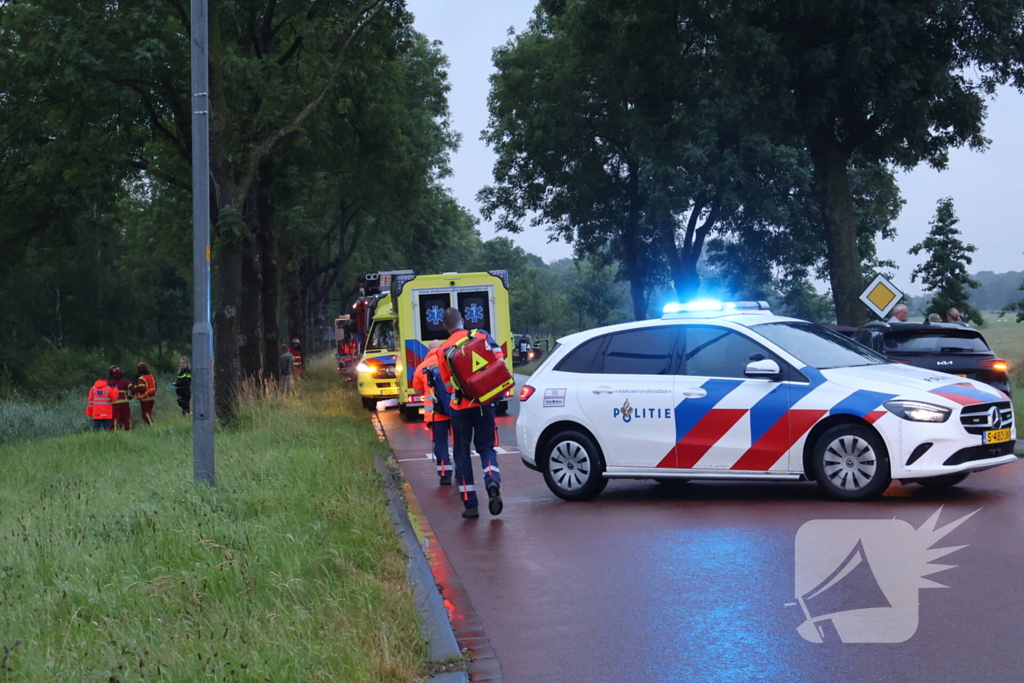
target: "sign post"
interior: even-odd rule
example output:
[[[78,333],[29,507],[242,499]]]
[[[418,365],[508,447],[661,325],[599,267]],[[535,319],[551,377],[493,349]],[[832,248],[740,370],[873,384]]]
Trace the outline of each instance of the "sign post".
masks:
[[[903,298],[904,294],[883,275],[878,274],[859,297],[862,302],[883,321],[887,319],[891,311]]]
[[[208,0],[191,0],[192,167],[193,173],[193,237],[194,325],[192,334],[193,360],[192,408],[193,414],[193,460],[194,480],[198,483],[215,484],[213,360],[213,336],[211,323],[210,284],[210,199],[208,21]]]

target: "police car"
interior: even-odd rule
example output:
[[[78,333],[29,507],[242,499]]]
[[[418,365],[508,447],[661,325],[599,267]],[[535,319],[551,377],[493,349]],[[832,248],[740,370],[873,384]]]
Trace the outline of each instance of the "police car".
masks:
[[[565,500],[585,500],[600,494],[609,478],[699,479],[783,481],[815,480],[830,497],[843,500],[865,500],[881,494],[894,478],[930,486],[952,486],[974,472],[1014,462],[1015,426],[1011,401],[1005,393],[977,381],[891,362],[874,351],[821,326],[772,314],[764,302],[696,302],[666,307],[664,318],[595,329],[564,337],[522,389],[516,436],[522,459],[529,468],[541,471],[551,491]]]

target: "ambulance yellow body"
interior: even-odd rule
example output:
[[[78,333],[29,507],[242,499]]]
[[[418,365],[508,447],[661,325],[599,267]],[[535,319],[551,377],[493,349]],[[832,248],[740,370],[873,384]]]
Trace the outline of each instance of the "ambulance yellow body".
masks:
[[[510,318],[508,275],[506,271],[498,270],[487,272],[397,276],[391,290],[399,351],[398,372],[398,401],[404,416],[413,420],[421,413],[422,396],[415,393],[412,387],[412,374],[425,357],[431,341],[448,339],[441,320],[444,310],[450,307],[457,308],[462,314],[466,328],[486,330],[501,345],[507,366],[512,370],[512,335]],[[499,415],[507,411],[509,394],[496,404]]]
[[[368,333],[364,349],[356,369],[357,385],[364,407],[371,411],[376,409],[378,401],[396,398],[399,394],[399,376],[402,370],[402,365],[399,361],[399,351],[395,312],[392,303],[392,294],[384,295],[377,303]]]

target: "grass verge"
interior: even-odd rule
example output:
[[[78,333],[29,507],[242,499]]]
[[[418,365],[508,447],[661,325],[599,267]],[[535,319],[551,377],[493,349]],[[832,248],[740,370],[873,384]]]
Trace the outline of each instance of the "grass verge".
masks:
[[[125,433],[81,434],[5,447],[0,459],[0,647],[0,681],[188,681],[208,678],[227,681],[410,681],[427,673],[416,608],[407,586],[402,549],[391,525],[373,458],[378,439],[353,393],[342,389],[330,365],[313,368],[291,397],[245,403],[239,427],[217,434],[217,488],[192,484],[189,421],[169,416],[155,427]]]

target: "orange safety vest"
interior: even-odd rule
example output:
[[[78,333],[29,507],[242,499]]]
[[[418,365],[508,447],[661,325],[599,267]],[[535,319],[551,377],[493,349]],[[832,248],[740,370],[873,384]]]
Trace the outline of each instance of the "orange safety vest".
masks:
[[[155,377],[151,374],[140,375],[138,383],[135,386],[135,394],[140,402],[147,401],[154,401],[157,388]]]
[[[424,423],[449,420],[449,416],[436,413],[434,409],[434,397],[432,389],[428,384],[424,375],[423,370],[427,368],[439,365],[440,357],[440,348],[430,349],[422,363],[416,368],[412,382],[412,387],[416,393],[423,395],[424,411]]]
[[[113,419],[113,403],[117,400],[119,392],[117,388],[109,386],[106,380],[97,380],[89,392],[86,412],[86,416],[96,420]]]

